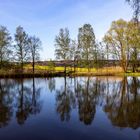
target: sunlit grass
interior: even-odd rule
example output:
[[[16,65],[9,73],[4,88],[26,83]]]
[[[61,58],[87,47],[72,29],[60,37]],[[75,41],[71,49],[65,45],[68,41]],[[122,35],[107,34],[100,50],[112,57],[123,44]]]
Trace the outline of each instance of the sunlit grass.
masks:
[[[88,68],[78,68],[80,67],[76,68],[76,73],[81,73],[85,72],[86,73],[90,72],[91,74],[91,72],[94,73],[118,73],[123,72],[122,68],[120,67],[111,67],[97,68],[90,68],[88,71]],[[36,65],[35,68],[35,70],[44,70],[49,71],[53,69],[48,66],[44,66]],[[60,72],[58,71],[63,72],[64,71],[64,67],[55,67],[54,66],[53,71],[57,71]],[[67,71],[74,71],[74,68],[72,67],[67,67]],[[32,66],[31,65],[27,65],[26,64],[25,69],[32,69]]]
[[[88,76],[92,75],[94,76],[98,75],[103,76],[110,76],[108,75],[117,76],[140,76],[140,73],[136,72],[138,73],[133,73],[130,71],[126,72],[128,73],[123,72],[123,69],[120,67],[111,67],[95,68],[90,68],[88,71],[88,68],[81,68],[79,67],[75,69],[76,71],[74,72],[74,68],[72,67],[67,67],[67,73],[68,73],[74,76],[85,76],[83,75]],[[60,72],[64,72],[65,68],[63,67],[53,67],[47,66],[35,65],[35,73],[38,74],[50,73],[53,74]],[[0,75],[2,75],[15,74],[13,73],[19,74],[14,70],[16,69],[3,70],[2,68],[0,71]],[[33,74],[32,69],[32,65],[25,65],[24,68],[24,73],[27,74]]]

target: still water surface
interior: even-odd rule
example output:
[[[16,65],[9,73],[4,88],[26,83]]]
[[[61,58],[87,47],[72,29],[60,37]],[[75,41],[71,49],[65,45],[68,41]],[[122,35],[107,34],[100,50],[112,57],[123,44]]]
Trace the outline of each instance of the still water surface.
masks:
[[[110,140],[140,140],[140,77],[129,77],[125,78],[121,77],[79,77],[77,78],[51,78],[49,79],[45,78],[37,79],[1,79],[0,82],[0,140],[48,140],[75,140],[73,139],[82,140],[101,140],[105,139]]]

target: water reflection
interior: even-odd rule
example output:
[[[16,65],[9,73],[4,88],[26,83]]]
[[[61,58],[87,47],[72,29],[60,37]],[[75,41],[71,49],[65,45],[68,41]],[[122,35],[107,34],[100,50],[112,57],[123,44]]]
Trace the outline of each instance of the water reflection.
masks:
[[[14,98],[13,94],[8,94],[10,93],[12,88],[13,88],[14,84],[15,83],[11,80],[0,80],[0,127],[3,127],[9,124],[9,120],[10,121],[13,114],[13,103],[12,105],[13,101],[13,97]]]
[[[72,100],[76,98],[75,97],[72,91],[72,89],[70,85],[68,83],[66,77],[64,79],[64,86],[60,86],[62,87],[58,90],[56,90],[56,107],[57,105],[56,109],[57,111],[60,115],[61,120],[64,121],[64,120],[69,121],[70,117],[70,113],[73,105],[74,105],[75,100]]]
[[[39,113],[41,111],[41,107],[42,103],[39,99],[40,97],[40,87],[36,87],[35,80],[33,77],[32,82],[31,81],[31,80],[27,82],[26,80],[22,79],[18,79],[14,80],[10,79],[11,80],[5,79],[1,79],[0,82],[0,127],[3,127],[9,124],[10,120],[12,117],[16,117],[18,124],[24,124],[27,119],[30,115]],[[16,114],[15,116],[13,115]]]
[[[106,115],[109,120],[113,126],[116,126],[120,128],[124,128],[128,127],[129,128],[136,129],[140,127],[140,79],[137,77],[89,77],[69,78],[64,77],[64,78],[35,79],[1,79],[0,82],[0,127],[4,127],[8,125],[12,119],[12,118],[16,118],[16,120],[19,125],[23,125],[29,117],[41,113],[43,105],[46,99],[45,98],[41,99],[43,89],[48,90],[44,94],[54,93],[50,95],[55,99],[54,109],[61,121],[66,122],[70,121],[74,111],[78,113],[78,117],[79,121],[86,125],[94,124],[94,120],[99,107]],[[48,85],[42,84],[47,82]],[[48,87],[48,89],[45,88]]]
[[[96,96],[98,92],[95,92],[96,88],[97,90],[97,84],[98,84],[97,82],[95,86],[90,79],[91,78],[86,78],[88,79],[84,80],[84,84],[82,85],[78,85],[79,87],[77,91],[79,92],[77,92],[78,96],[78,103],[79,113],[79,117],[80,121],[81,121],[88,125],[89,123],[90,125],[93,120],[96,112]]]
[[[83,122],[84,124],[89,125],[93,122],[96,112],[96,110],[97,106],[101,106],[104,112],[105,112],[112,124],[112,125],[117,126],[122,128],[129,127],[135,129],[140,127],[140,82],[139,78],[135,77],[131,77],[125,78],[127,77],[109,78],[101,78],[97,77],[91,78],[87,77],[89,78],[74,78],[73,81],[73,85],[70,81],[70,79],[64,79],[64,84],[60,87],[61,88],[56,90],[56,110],[59,114],[62,121],[69,121],[71,115],[72,109],[78,108],[79,120]]]
[[[117,84],[119,85],[116,89],[113,85],[114,93],[109,96],[108,97],[109,101],[104,105],[104,111],[107,113],[108,117],[111,121],[113,125],[125,128],[125,127],[129,127],[135,129],[139,127],[140,125],[140,92],[139,94],[140,88],[140,82],[138,78],[134,77],[130,79],[129,78],[129,82],[126,77]]]
[[[36,89],[35,86],[35,81],[33,77],[32,85],[32,89],[26,85],[24,85],[24,79],[20,79],[18,82],[18,95],[19,93],[17,100],[17,110],[16,114],[17,122],[20,124],[24,124],[24,123],[28,117],[32,114],[36,114],[40,112],[41,108],[41,102],[38,102],[38,101],[40,94],[40,88]]]
[[[79,120],[83,122],[84,124],[89,125],[91,124],[94,119],[96,111],[96,104],[97,106],[100,102],[100,93],[104,91],[105,85],[101,80],[97,78],[92,78],[88,77],[86,78],[74,78],[72,83],[68,82],[71,80],[66,81],[68,80],[64,79],[64,83],[58,91],[58,88],[56,92],[57,94],[56,98],[57,106],[57,111],[60,115],[61,120],[64,121],[64,120],[69,121],[70,119],[70,114],[72,109],[78,108]]]
[[[49,78],[47,79],[48,81],[48,87],[50,91],[51,92],[55,91],[55,78]]]

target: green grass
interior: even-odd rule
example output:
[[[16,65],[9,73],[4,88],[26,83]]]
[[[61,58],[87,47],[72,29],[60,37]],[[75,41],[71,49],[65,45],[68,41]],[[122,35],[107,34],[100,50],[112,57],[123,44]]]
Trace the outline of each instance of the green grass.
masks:
[[[115,68],[107,68],[109,69],[105,68],[98,68],[100,69],[94,68],[90,68],[90,71],[88,71],[88,68],[76,68],[76,72],[80,73],[87,72],[85,73],[90,72],[96,72],[94,73],[99,72],[116,72],[117,71],[118,73],[118,68],[114,69]],[[51,68],[48,66],[42,66],[36,65],[35,68],[35,70],[44,70],[48,71],[52,69],[53,68]],[[54,67],[54,71],[60,72],[58,71],[63,72],[64,71],[64,67]],[[28,69],[32,69],[32,66],[31,65],[27,65],[23,68]],[[74,71],[74,68],[68,67],[67,66],[67,71]]]
[[[49,71],[60,72],[64,72],[64,67],[54,67],[52,71],[52,68],[48,67],[50,66],[41,66],[37,65],[36,67],[35,65],[35,70],[38,71],[42,71],[40,70],[45,71]],[[88,69],[86,68],[76,68],[76,72],[80,72],[78,73],[84,72],[88,72]],[[28,70],[30,69],[31,71],[32,68],[33,67],[28,65],[24,67],[27,71]],[[67,72],[72,71],[74,71],[74,68],[68,67],[67,68]],[[97,70],[95,68],[91,68],[90,71],[91,72],[96,72]]]
[[[131,73],[125,73],[125,76],[131,76],[135,77],[140,76],[140,73],[136,72],[136,73],[129,72]]]

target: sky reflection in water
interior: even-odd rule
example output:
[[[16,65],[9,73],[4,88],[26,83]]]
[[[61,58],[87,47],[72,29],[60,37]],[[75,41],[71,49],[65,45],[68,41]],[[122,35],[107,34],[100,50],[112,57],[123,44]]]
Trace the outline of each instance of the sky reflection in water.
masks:
[[[79,77],[77,78],[51,78],[47,79],[43,78],[39,79],[1,79],[0,82],[0,139],[4,140],[41,139],[78,139],[99,140],[103,139],[114,140],[133,140],[140,140],[140,78],[136,77],[126,77],[128,78],[120,77]]]

